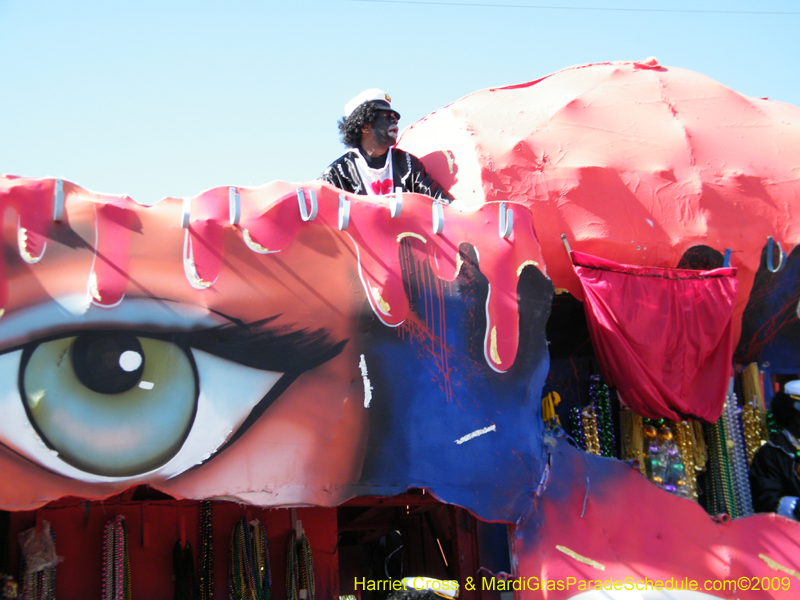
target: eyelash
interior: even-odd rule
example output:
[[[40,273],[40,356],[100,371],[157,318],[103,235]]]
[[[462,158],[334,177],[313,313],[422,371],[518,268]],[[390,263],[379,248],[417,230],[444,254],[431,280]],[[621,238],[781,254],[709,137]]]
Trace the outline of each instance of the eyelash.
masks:
[[[266,410],[291,384],[300,374],[326,362],[340,353],[349,340],[333,343],[328,341],[328,334],[323,330],[310,331],[304,330],[293,330],[287,327],[254,331],[273,321],[275,316],[246,325],[239,323],[178,335],[186,336],[185,344],[218,357],[261,370],[273,370],[284,372],[283,376],[260,402],[255,405],[246,419],[233,434],[205,463],[220,455],[240,438],[263,414]]]
[[[288,374],[299,374],[322,364],[340,353],[348,340],[336,343],[328,341],[329,335],[323,330],[294,330],[289,327],[273,328],[265,327],[277,317],[272,317],[248,324],[235,323],[193,332],[181,332],[169,334],[164,338],[186,348],[195,348],[224,359],[230,360],[239,364],[257,369],[278,371]]]
[[[263,328],[277,317],[271,317],[250,324],[232,323],[210,328],[188,332],[179,331],[167,332],[121,328],[103,329],[109,333],[124,332],[173,343],[186,350],[193,348],[239,364],[261,370],[272,370],[290,374],[304,372],[322,364],[339,354],[348,341],[330,342],[328,333],[323,330],[294,330],[289,327]],[[0,355],[22,349],[27,355],[40,344],[60,338],[78,336],[87,331],[101,328],[73,330],[44,337],[0,351]]]

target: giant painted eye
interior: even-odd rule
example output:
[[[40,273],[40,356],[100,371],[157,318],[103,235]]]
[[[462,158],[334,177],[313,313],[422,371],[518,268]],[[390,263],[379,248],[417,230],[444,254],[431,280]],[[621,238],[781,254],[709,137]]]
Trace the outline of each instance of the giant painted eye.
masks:
[[[126,477],[149,471],[164,465],[175,456],[186,439],[195,416],[197,401],[197,383],[192,359],[183,349],[172,343],[122,332],[92,331],[75,337],[66,337],[37,344],[22,365],[22,398],[31,423],[47,445],[56,451],[65,462],[83,471],[110,477]]]
[[[337,355],[347,342],[332,342],[325,331],[272,327],[270,318],[247,324],[206,310],[174,303],[144,299],[128,299],[113,310],[89,308],[77,320],[63,308],[65,301],[35,306],[0,320],[0,338],[8,348],[12,340],[22,338],[19,345],[0,352],[0,444],[58,474],[85,482],[152,482],[168,479],[195,467],[236,442],[298,376]],[[29,342],[31,323],[38,324],[43,340]]]

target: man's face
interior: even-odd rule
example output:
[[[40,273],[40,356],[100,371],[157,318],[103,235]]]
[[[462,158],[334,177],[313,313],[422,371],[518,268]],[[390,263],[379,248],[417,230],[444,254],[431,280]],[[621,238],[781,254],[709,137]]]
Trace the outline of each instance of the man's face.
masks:
[[[399,129],[398,126],[398,119],[396,113],[389,110],[381,110],[372,125],[372,131],[376,141],[382,145],[393,145],[396,143]]]

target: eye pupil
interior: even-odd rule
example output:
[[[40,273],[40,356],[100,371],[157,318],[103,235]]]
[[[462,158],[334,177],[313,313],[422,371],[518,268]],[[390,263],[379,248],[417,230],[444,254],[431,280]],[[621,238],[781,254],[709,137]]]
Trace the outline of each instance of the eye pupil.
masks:
[[[80,382],[89,389],[102,394],[119,394],[132,388],[139,382],[144,370],[144,354],[141,344],[136,336],[126,332],[112,332],[92,331],[79,336],[74,340],[71,351],[71,357],[74,371]]]

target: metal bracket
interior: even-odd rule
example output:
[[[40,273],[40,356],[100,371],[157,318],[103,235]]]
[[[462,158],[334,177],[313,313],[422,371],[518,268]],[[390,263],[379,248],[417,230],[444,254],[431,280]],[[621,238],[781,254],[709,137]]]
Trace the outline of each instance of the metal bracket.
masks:
[[[567,239],[566,234],[562,233],[560,237],[563,243],[568,254],[571,254],[572,251],[569,243]]]
[[[775,273],[779,272],[785,266],[786,258],[786,253],[782,251],[781,245],[770,236],[769,235],[767,245],[767,251],[766,256],[767,268],[770,272]],[[776,268],[774,267],[773,258],[773,248],[774,244],[777,244],[779,256],[779,262]]]
[[[63,219],[64,203],[63,179],[55,179],[54,198],[53,221],[59,222]]]
[[[229,187],[229,207],[230,223],[235,226],[239,223],[241,215],[241,206],[240,195],[236,187]]]
[[[338,226],[339,230],[346,230],[349,224],[350,214],[350,202],[344,194],[339,194]]]
[[[394,197],[390,197],[390,213],[392,218],[396,218],[400,216],[402,211],[403,195],[403,191],[401,187],[397,187],[395,190],[395,194]]]
[[[317,215],[318,209],[316,194],[314,190],[310,190],[309,192],[311,207],[309,212],[306,206],[305,197],[303,189],[299,188],[297,190],[297,195],[302,221],[313,221]]]
[[[435,200],[432,204],[432,216],[433,234],[441,234],[443,230],[444,222],[444,218],[443,205]]]
[[[510,208],[506,208],[506,203],[501,201],[499,211],[500,211],[499,220],[499,232],[500,238],[508,239],[513,231],[513,213]]]
[[[189,225],[192,197],[184,197],[183,202],[181,220],[181,228],[187,229]]]

